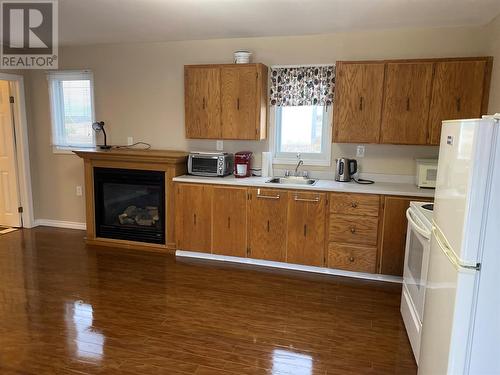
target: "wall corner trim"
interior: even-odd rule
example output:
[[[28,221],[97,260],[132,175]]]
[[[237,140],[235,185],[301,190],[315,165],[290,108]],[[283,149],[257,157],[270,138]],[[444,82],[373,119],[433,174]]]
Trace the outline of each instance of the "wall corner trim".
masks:
[[[86,223],[75,222],[67,221],[56,220],[46,219],[36,219],[35,222],[35,226],[45,226],[63,228],[69,229],[86,230]]]

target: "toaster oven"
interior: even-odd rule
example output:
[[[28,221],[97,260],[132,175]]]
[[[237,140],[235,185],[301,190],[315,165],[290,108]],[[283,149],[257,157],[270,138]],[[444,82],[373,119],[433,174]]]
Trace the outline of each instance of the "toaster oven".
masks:
[[[188,155],[188,173],[192,175],[212,177],[221,177],[232,174],[234,161],[234,155],[227,153],[214,153],[192,152]]]

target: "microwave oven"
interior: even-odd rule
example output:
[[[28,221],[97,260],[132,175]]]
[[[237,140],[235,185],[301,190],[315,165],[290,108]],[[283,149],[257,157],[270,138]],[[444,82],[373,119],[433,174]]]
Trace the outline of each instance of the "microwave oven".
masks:
[[[438,164],[438,160],[434,159],[417,159],[417,186],[420,188],[435,188],[436,184]]]
[[[234,161],[234,155],[227,153],[213,153],[191,152],[188,157],[188,174],[200,176],[215,177],[221,177],[232,174]]]

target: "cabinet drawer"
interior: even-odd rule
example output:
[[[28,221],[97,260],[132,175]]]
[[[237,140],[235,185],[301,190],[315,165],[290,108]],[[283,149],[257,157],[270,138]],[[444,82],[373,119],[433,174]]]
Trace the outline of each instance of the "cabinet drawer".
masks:
[[[343,242],[377,246],[378,218],[374,217],[353,216],[347,215],[330,215],[329,230],[329,240],[336,242]]]
[[[377,251],[376,247],[372,247],[349,245],[330,243],[328,246],[328,267],[360,272],[375,273],[376,269],[376,257]]]
[[[380,199],[379,195],[363,194],[337,193],[330,193],[330,213],[343,214],[378,217],[379,213],[379,209]]]

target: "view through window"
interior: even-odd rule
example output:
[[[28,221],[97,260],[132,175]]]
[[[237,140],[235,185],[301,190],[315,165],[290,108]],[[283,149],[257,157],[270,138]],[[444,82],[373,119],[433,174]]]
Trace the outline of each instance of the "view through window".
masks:
[[[305,162],[309,162],[315,164],[329,164],[331,143],[330,136],[330,124],[329,120],[330,116],[326,106],[312,105],[305,105],[303,106],[282,106],[276,107],[275,152],[275,158],[285,160],[295,161],[299,152]]]
[[[49,76],[51,100],[53,131],[53,145],[57,147],[67,148],[76,147],[90,147],[95,145],[95,136],[92,126],[94,119],[93,96],[93,86],[92,77],[89,72],[78,72],[74,73],[62,73]]]

